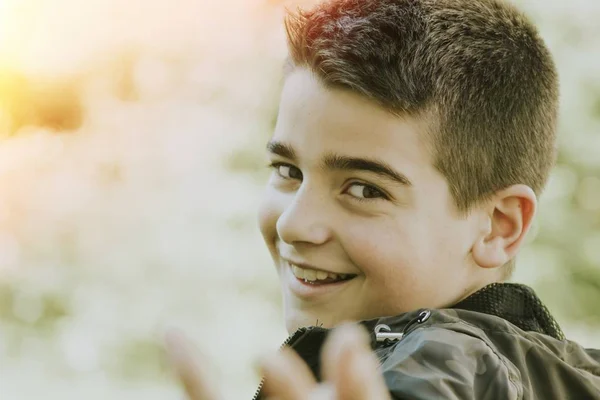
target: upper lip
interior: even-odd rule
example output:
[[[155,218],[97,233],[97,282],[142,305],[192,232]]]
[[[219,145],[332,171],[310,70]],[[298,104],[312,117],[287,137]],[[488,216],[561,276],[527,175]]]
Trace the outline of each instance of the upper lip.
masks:
[[[320,271],[333,274],[344,275],[357,275],[352,273],[337,272],[326,270],[307,263],[296,261],[295,261],[288,259],[282,257],[282,260],[289,264],[290,264],[306,269],[310,269],[318,271]]]

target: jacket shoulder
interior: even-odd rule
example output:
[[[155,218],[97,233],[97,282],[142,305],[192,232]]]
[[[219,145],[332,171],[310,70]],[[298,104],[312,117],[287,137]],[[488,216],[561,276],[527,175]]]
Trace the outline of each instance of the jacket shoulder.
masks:
[[[455,399],[519,399],[522,395],[519,372],[514,366],[487,341],[480,334],[477,329],[459,321],[445,318],[443,322],[438,320],[437,324],[423,324],[411,330],[396,344],[392,347],[382,364],[382,373],[393,397],[399,399],[430,399],[434,398]]]

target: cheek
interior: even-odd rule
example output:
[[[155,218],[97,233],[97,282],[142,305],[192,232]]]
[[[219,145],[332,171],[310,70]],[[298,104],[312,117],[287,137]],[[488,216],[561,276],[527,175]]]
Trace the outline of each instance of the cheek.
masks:
[[[354,235],[345,242],[348,254],[354,264],[361,270],[365,277],[364,284],[360,292],[361,310],[368,316],[394,315],[410,310],[414,302],[419,300],[418,295],[421,272],[418,267],[419,260],[410,241],[410,237],[402,232],[386,230],[380,233],[374,233],[370,235]]]
[[[344,242],[344,247],[348,255],[370,280],[385,286],[404,287],[419,281],[419,276],[430,273],[439,263],[439,235],[435,229],[430,230],[430,221],[420,219],[418,223],[409,216],[399,219],[392,219],[388,221],[357,226],[347,231]]]
[[[353,226],[347,230],[343,242],[344,249],[353,262],[360,268],[367,277],[374,279],[385,279],[391,276],[396,272],[404,269],[409,265],[414,264],[414,260],[416,249],[413,245],[410,233],[393,221],[370,221],[366,223]]]

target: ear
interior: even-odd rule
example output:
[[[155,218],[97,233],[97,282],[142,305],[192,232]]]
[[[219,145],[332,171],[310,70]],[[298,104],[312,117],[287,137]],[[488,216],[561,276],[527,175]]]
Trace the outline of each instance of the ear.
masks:
[[[526,235],[529,230],[537,208],[537,197],[531,188],[525,185],[514,185],[496,193],[490,201],[486,203],[486,216],[485,225],[481,235],[474,244],[472,251],[473,258],[477,265],[484,268],[494,268],[501,267],[515,256],[523,243]]]

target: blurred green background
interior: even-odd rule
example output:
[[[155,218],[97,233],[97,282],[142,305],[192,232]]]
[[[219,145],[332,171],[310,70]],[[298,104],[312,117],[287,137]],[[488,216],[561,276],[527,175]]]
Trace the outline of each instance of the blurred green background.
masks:
[[[282,18],[284,6],[307,5],[314,1],[238,0],[0,0],[0,400],[46,399],[181,399],[181,391],[168,372],[161,344],[164,329],[172,325],[187,332],[210,359],[228,399],[250,398],[258,381],[252,365],[258,356],[277,348],[285,336],[276,277],[254,218],[267,173],[262,149],[274,126],[285,46]],[[562,88],[559,162],[541,202],[541,210],[529,243],[519,259],[515,280],[532,285],[562,324],[569,337],[588,346],[600,347],[600,23],[600,2],[593,0],[522,0],[518,2],[538,24],[557,60]]]

